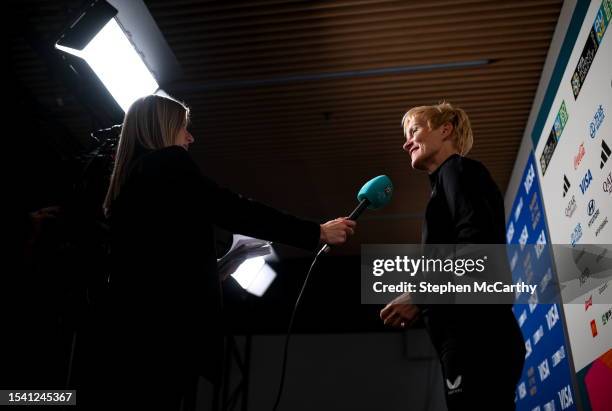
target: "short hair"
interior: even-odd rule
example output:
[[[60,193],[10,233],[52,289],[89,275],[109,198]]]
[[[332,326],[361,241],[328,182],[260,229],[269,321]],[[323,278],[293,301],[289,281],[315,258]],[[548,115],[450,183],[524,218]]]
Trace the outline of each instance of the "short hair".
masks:
[[[454,107],[450,102],[443,101],[436,105],[412,107],[405,115],[402,120],[402,124],[405,134],[408,135],[407,127],[410,120],[417,116],[427,121],[430,130],[436,129],[444,124],[449,123],[453,124],[453,129],[454,141],[460,155],[464,156],[468,154],[473,144],[473,134],[470,121],[465,111],[460,108]]]

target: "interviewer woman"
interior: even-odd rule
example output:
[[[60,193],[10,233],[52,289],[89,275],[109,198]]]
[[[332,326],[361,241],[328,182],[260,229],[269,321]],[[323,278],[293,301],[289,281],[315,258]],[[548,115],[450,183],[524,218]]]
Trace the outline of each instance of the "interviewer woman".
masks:
[[[422,238],[423,244],[505,244],[505,218],[503,197],[486,168],[479,162],[465,157],[472,147],[473,136],[469,119],[464,111],[446,102],[437,105],[415,107],[407,112],[402,121],[406,138],[403,148],[409,154],[413,168],[427,173],[431,184],[431,196],[425,211]],[[381,317],[387,325],[403,328],[422,318],[441,361],[448,410],[513,410],[515,388],[523,368],[525,349],[520,330],[509,305],[411,305],[409,295],[402,295],[381,310]]]
[[[213,223],[233,232],[313,250],[321,243],[342,244],[353,231],[355,223],[345,219],[338,219],[321,224],[301,219],[248,199],[221,187],[202,175],[186,151],[195,138],[188,132],[189,109],[171,98],[151,95],[135,101],[125,115],[113,171],[104,207],[111,224],[113,270],[110,280],[112,292],[112,315],[107,367],[109,390],[107,400],[115,405],[132,409],[178,409],[184,386],[201,374],[216,382],[219,376],[222,347],[221,330],[221,288],[217,272]]]

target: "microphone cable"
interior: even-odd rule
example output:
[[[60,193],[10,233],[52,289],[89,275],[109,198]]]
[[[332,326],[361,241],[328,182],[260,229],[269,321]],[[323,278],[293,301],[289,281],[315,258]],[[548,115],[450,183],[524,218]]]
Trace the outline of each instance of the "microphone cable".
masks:
[[[357,206],[346,219],[356,221],[366,208],[371,208],[376,209],[382,207],[390,201],[393,190],[393,186],[391,180],[385,175],[380,175],[370,180],[363,185],[357,196],[359,203]],[[282,396],[286,374],[286,368],[288,356],[288,350],[291,334],[296,313],[313,268],[321,255],[329,250],[330,246],[325,244],[316,254],[308,271],[306,277],[296,300],[290,320],[285,340],[280,383],[275,403],[273,407],[273,411],[277,411]]]
[[[311,264],[297,298],[291,315],[285,340],[281,376],[277,396],[273,407],[273,411],[276,411],[280,403],[283,391],[286,373],[286,368],[288,356],[288,349],[293,325],[296,313],[313,268],[321,255],[330,247],[326,245],[318,251]]]

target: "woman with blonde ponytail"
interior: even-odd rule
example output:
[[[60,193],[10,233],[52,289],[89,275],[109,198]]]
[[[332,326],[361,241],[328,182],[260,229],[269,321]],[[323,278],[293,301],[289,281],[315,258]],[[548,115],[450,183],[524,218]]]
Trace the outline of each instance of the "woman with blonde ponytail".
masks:
[[[505,244],[505,217],[503,197],[488,171],[480,162],[466,157],[473,144],[473,136],[470,121],[465,111],[446,102],[435,105],[414,107],[403,116],[402,123],[406,140],[402,148],[408,153],[413,168],[427,173],[431,184],[431,195],[425,211],[422,236],[423,243],[451,245],[464,244]],[[509,305],[439,305],[413,304],[409,294],[405,294],[390,302],[379,314],[385,324],[393,327],[404,328],[422,319],[440,359],[448,410],[515,410],[514,395],[524,362],[525,349],[520,329]],[[510,282],[504,270],[499,276]],[[501,254],[505,260],[505,248]]]
[[[109,315],[100,352],[98,395],[92,397],[101,409],[153,409],[178,410],[185,391],[202,375],[214,382],[219,382],[222,354],[221,287],[217,269],[213,223],[231,232],[314,250],[322,243],[341,245],[353,231],[355,222],[341,218],[321,224],[296,217],[243,197],[219,186],[202,174],[187,152],[194,139],[188,129],[190,111],[185,105],[171,98],[151,95],[136,100],[126,113],[118,146],[112,175],[104,205],[111,226],[111,261]]]

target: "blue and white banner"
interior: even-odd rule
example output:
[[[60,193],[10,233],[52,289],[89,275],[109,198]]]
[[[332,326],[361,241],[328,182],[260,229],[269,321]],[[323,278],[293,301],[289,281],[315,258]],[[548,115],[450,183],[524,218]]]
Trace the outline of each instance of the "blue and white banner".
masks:
[[[516,396],[517,410],[576,410],[575,395],[571,381],[571,371],[568,360],[569,356],[562,321],[561,301],[558,295],[551,297],[546,293],[554,293],[553,286],[557,281],[551,253],[552,247],[545,247],[549,242],[546,221],[542,205],[541,194],[534,156],[531,152],[527,163],[515,198],[507,225],[507,244],[519,244],[520,247],[509,248],[513,254],[508,256],[511,265],[513,281],[517,283],[525,280],[539,285],[538,292],[531,295],[525,293],[518,295],[513,310],[525,339],[526,359],[521,379],[517,387]],[[541,304],[540,301],[553,301],[553,304]]]

